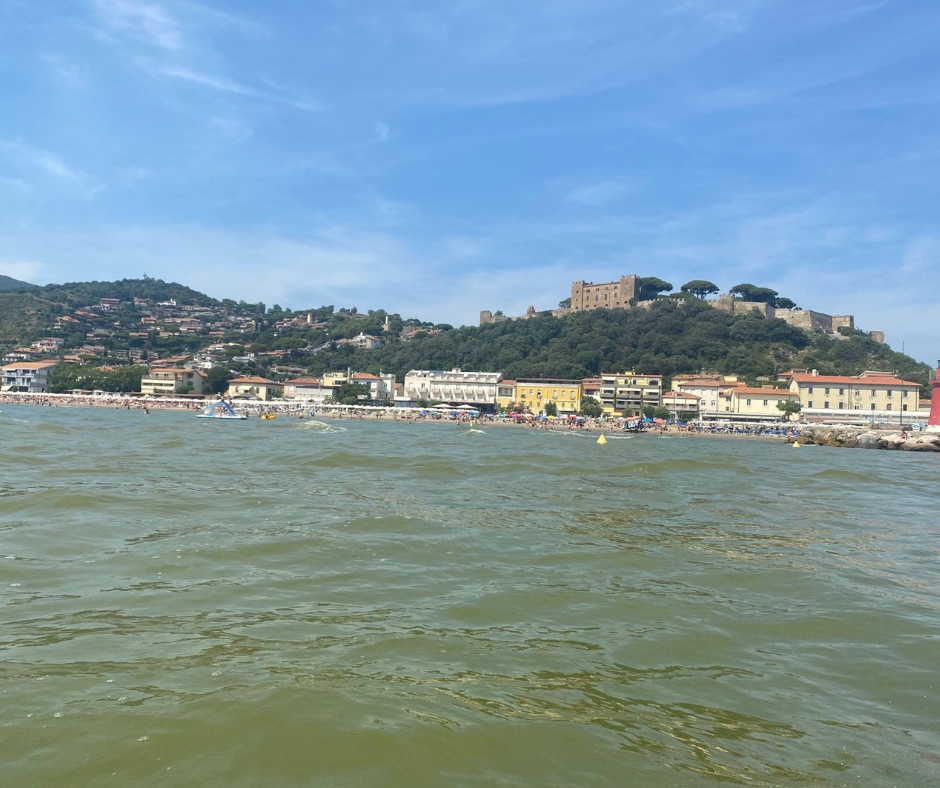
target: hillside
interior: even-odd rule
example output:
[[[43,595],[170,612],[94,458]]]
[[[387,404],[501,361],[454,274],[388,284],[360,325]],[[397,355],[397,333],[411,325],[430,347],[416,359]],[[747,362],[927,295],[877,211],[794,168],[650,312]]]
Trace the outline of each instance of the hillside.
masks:
[[[37,287],[35,285],[0,274],[0,291],[4,291],[24,289]]]
[[[225,349],[215,354],[231,372],[259,374],[277,378],[304,372],[315,374],[351,367],[360,371],[394,373],[400,380],[409,369],[450,369],[501,371],[506,378],[527,377],[580,378],[629,369],[668,376],[710,370],[753,378],[771,376],[794,367],[814,368],[825,374],[857,374],[867,369],[891,371],[922,384],[925,396],[932,369],[856,331],[843,328],[840,336],[806,332],[781,320],[717,310],[698,298],[654,300],[647,308],[586,311],[555,318],[547,313],[533,318],[457,329],[375,311],[365,313],[328,306],[299,311],[213,298],[177,283],[142,279],[113,282],[70,283],[0,293],[0,351],[47,337],[64,339],[60,353],[78,355],[94,364],[139,364],[172,356],[190,356],[215,344]],[[342,341],[362,333],[379,337],[385,346],[361,350]],[[98,303],[101,297],[121,300],[116,310]]]
[[[336,348],[318,354],[309,365],[312,373],[348,367],[377,373],[380,369],[401,376],[411,368],[499,370],[508,378],[535,377],[583,378],[606,372],[633,369],[642,372],[670,375],[711,370],[753,378],[772,375],[796,367],[815,368],[825,374],[857,374],[869,368],[894,371],[925,386],[932,372],[928,366],[873,341],[859,331],[843,338],[807,333],[780,320],[767,320],[755,314],[735,316],[712,308],[696,298],[677,303],[666,299],[654,303],[650,309],[603,310],[575,313],[558,319],[550,316],[446,331],[431,337],[419,335],[408,343],[394,342],[375,350]]]

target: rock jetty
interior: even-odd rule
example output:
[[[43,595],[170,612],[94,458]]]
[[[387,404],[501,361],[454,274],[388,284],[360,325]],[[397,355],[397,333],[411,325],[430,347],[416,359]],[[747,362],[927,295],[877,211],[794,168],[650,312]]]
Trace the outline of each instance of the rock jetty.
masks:
[[[940,433],[912,432],[897,430],[892,431],[853,427],[811,426],[804,429],[800,435],[787,438],[788,443],[798,442],[802,445],[814,445],[838,447],[893,450],[923,452],[940,452]]]

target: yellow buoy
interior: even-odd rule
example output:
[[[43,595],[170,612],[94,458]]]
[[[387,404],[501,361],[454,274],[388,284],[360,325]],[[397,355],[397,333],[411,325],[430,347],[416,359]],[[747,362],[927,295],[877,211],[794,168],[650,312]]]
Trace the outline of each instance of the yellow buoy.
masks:
[[[607,443],[607,439],[606,438],[602,433],[597,440],[597,444],[603,445]]]
[[[792,447],[799,448],[800,446],[800,445],[798,441],[795,441],[792,445],[794,446]]]

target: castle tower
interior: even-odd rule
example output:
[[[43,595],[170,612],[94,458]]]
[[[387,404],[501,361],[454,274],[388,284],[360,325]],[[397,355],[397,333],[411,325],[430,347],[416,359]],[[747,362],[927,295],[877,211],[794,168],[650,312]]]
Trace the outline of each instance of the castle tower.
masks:
[[[938,367],[935,374],[935,378],[931,382],[932,391],[931,408],[928,424],[926,431],[933,433],[940,433],[940,362],[938,362]]]

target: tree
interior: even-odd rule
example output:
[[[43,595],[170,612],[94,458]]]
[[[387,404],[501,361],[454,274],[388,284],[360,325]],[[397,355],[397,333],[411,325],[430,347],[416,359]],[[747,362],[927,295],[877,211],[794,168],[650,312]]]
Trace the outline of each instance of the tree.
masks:
[[[659,406],[655,408],[653,417],[657,419],[667,420],[672,416],[671,411],[667,407],[663,406]]]
[[[717,285],[707,280],[693,280],[681,286],[680,290],[691,294],[699,298],[705,298],[706,295],[718,293],[719,289]]]
[[[734,295],[739,295],[744,301],[766,303],[774,306],[778,295],[777,291],[764,287],[760,287],[747,283],[742,283],[731,288],[729,292]]]
[[[774,303],[774,307],[780,309],[788,309],[786,310],[795,309],[798,305],[790,299],[785,297],[777,297]]]
[[[553,402],[549,402],[545,404],[544,410],[546,416],[557,416],[557,405]]]
[[[564,299],[558,303],[558,308],[563,309],[567,309],[571,308],[571,298],[569,297]]]
[[[671,291],[674,288],[672,284],[656,277],[638,277],[637,282],[637,298],[642,301],[655,299],[659,293]]]
[[[214,366],[206,372],[207,381],[210,391],[219,394],[223,393],[227,388],[228,382],[231,378],[231,373],[228,368],[221,366]]]
[[[656,407],[651,405],[644,405],[642,408],[642,415],[647,418],[651,419],[655,417]]]
[[[594,398],[589,396],[582,399],[580,414],[587,417],[595,418],[601,416],[603,412],[603,410],[599,402]]]
[[[797,414],[801,413],[802,409],[800,402],[792,400],[784,400],[778,402],[776,406],[788,419]]]
[[[371,390],[369,386],[364,384],[350,383],[343,383],[336,391],[333,398],[336,403],[348,405],[367,404],[371,395]]]

